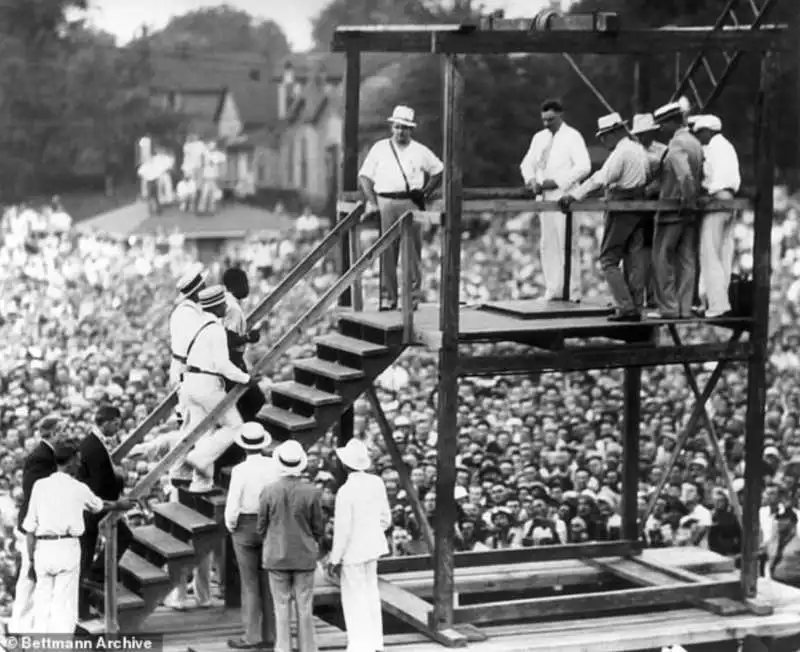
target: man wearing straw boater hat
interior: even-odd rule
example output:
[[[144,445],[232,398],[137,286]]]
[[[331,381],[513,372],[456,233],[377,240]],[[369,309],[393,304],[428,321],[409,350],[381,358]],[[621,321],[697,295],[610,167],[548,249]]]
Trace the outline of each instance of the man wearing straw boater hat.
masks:
[[[170,382],[173,387],[177,387],[181,382],[186,362],[186,352],[189,343],[205,320],[203,311],[198,302],[198,294],[205,288],[208,274],[201,266],[195,265],[180,278],[177,284],[177,289],[180,294],[175,308],[170,316],[169,325],[172,356],[169,374]]]
[[[261,495],[259,509],[258,532],[264,534],[263,557],[263,568],[269,572],[269,584],[275,608],[275,652],[288,652],[292,649],[291,638],[291,599],[295,601],[297,612],[297,631],[299,652],[317,652],[313,614],[314,578],[325,528],[320,491],[302,476],[309,461],[301,444],[294,440],[288,440],[277,447],[273,455],[278,467],[279,479],[265,487]]]
[[[649,160],[648,182],[646,193],[647,199],[657,199],[660,190],[661,167],[667,151],[667,146],[656,139],[660,129],[655,122],[652,113],[634,114],[630,131],[631,135],[637,139],[645,149]],[[652,250],[655,222],[655,210],[644,213],[645,217],[643,225],[644,233],[645,277],[646,306],[655,309],[655,283],[652,266]]]
[[[615,314],[609,317],[609,321],[630,322],[640,321],[644,303],[645,261],[643,247],[644,240],[643,227],[644,216],[642,212],[624,211],[606,211],[603,240],[601,244],[600,263],[617,308]],[[563,210],[568,211],[572,201],[581,200],[595,191],[603,189],[607,200],[630,200],[643,199],[648,176],[648,159],[643,147],[629,137],[626,124],[617,112],[599,118],[597,136],[611,152],[602,168],[559,202]],[[625,274],[619,266],[622,262],[625,268]]]
[[[697,226],[698,216],[695,208],[660,211],[657,212],[653,248],[653,261],[656,283],[656,303],[659,316],[665,319],[691,318],[694,298],[697,270]],[[697,201],[701,187],[703,156],[701,144],[688,128],[687,102],[671,102],[654,111],[654,118],[664,134],[670,138],[661,173],[660,200],[678,200],[682,206],[693,204]]]
[[[243,425],[234,442],[247,454],[246,460],[232,468],[225,509],[225,524],[230,534],[239,571],[241,590],[241,612],[244,634],[242,638],[228,641],[228,647],[234,649],[254,649],[274,646],[275,634],[274,609],[269,589],[268,572],[262,568],[264,537],[258,533],[258,517],[261,493],[270,484],[278,480],[279,474],[276,462],[264,454],[272,439],[259,423],[249,422]]]
[[[416,125],[414,109],[406,106],[397,106],[388,120],[391,125],[391,136],[380,140],[373,145],[359,170],[359,184],[367,200],[366,214],[380,212],[382,233],[386,231],[407,211],[425,210],[426,200],[442,181],[443,163],[429,148],[411,138]],[[399,239],[388,248],[381,258],[381,310],[396,310],[398,302],[398,286],[397,267],[400,250]],[[413,271],[412,301],[415,306],[421,301],[421,261],[422,239],[419,226],[415,224],[413,242],[413,261],[409,261]]]
[[[341,576],[341,599],[348,640],[348,650],[370,652],[384,649],[381,604],[378,586],[377,560],[389,552],[385,532],[392,524],[391,512],[384,483],[378,476],[366,472],[372,464],[364,442],[352,438],[345,447],[337,449],[336,453],[348,476],[336,495],[333,544],[328,564],[328,573]]]

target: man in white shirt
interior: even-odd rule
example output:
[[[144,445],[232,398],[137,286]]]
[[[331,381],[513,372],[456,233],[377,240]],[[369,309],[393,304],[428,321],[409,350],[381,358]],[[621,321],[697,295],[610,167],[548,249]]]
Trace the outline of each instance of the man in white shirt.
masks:
[[[541,105],[541,117],[545,128],[534,135],[520,168],[525,185],[536,195],[547,201],[556,201],[571,190],[591,172],[591,161],[584,139],[579,132],[564,122],[562,105],[559,100],[549,99]],[[540,254],[545,283],[545,300],[560,300],[564,292],[564,284],[566,241],[566,221],[563,213],[547,211],[540,213]],[[577,215],[572,214],[573,230],[570,283],[570,298],[577,301],[580,297],[580,257],[577,245],[579,222]]]
[[[381,229],[384,233],[407,211],[425,210],[425,199],[440,185],[444,168],[442,161],[427,147],[412,139],[413,130],[416,126],[414,109],[404,106],[397,106],[389,119],[393,136],[379,141],[372,146],[359,172],[359,184],[367,200],[366,214],[379,211],[381,218]],[[400,250],[399,239],[381,256],[381,309],[396,310],[398,302],[398,286],[397,267]],[[414,260],[410,261],[413,273],[412,301],[415,306],[421,301],[421,260],[422,240],[420,228],[415,224],[412,251]]]
[[[333,544],[328,564],[328,571],[332,576],[341,575],[341,599],[348,640],[347,649],[353,652],[370,652],[384,649],[381,606],[377,573],[377,560],[389,552],[385,531],[392,525],[390,506],[383,481],[377,476],[365,472],[371,465],[369,453],[364,443],[357,439],[351,439],[344,448],[337,449],[337,455],[348,476],[336,495]]]
[[[700,238],[700,287],[708,302],[707,317],[721,317],[730,312],[729,289],[735,247],[734,236],[734,212],[730,210],[707,212],[703,215]],[[703,146],[703,166],[702,185],[704,193],[703,201],[732,200],[741,187],[741,176],[738,156],[734,146],[721,134],[722,122],[716,115],[699,115],[694,122],[695,135]]]
[[[246,649],[272,647],[275,639],[274,609],[269,589],[268,572],[261,567],[264,538],[257,531],[260,496],[265,487],[279,478],[279,471],[275,462],[264,454],[272,440],[259,423],[249,422],[243,425],[235,443],[246,452],[248,458],[232,469],[224,515],[226,527],[231,534],[234,552],[239,569],[241,592],[241,612],[244,634],[241,639],[228,641],[228,646],[233,649]]]
[[[609,321],[635,322],[641,321],[644,299],[646,262],[644,256],[644,214],[639,212],[615,212],[607,211],[599,261],[617,308],[616,313],[609,317]],[[643,199],[648,177],[649,164],[646,152],[642,146],[628,137],[625,123],[617,112],[599,118],[597,136],[611,152],[601,169],[570,193],[563,196],[559,202],[566,212],[573,200],[579,201],[595,191],[603,189],[607,200],[628,200]],[[620,267],[620,263],[624,264],[625,274]]]
[[[34,485],[28,510],[22,525],[27,537],[27,547],[29,558],[33,559],[33,566],[29,573],[36,586],[34,593],[34,632],[38,634],[54,634],[73,635],[78,618],[79,579],[81,554],[80,537],[84,531],[84,510],[96,513],[106,510],[125,511],[135,504],[127,498],[112,502],[101,500],[84,484],[74,478],[79,460],[77,445],[70,443],[57,444],[54,452],[57,471],[48,477],[37,481]]]

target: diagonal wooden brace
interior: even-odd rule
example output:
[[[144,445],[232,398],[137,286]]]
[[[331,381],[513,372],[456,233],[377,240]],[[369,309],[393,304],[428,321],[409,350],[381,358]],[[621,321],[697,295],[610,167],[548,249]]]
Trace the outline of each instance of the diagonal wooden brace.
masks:
[[[702,415],[705,410],[705,406],[719,381],[723,372],[729,361],[723,357],[713,371],[694,407],[688,423],[681,434],[668,464],[648,504],[644,514],[640,521],[640,528],[644,528],[647,520],[652,513],[656,503],[667,482],[669,475],[688,439],[695,431]],[[742,333],[734,333],[728,345],[734,344]]]
[[[733,480],[726,464],[724,452],[718,438],[714,424],[704,405],[701,415],[709,434],[709,439],[729,493],[732,507],[741,528],[743,521],[742,507],[733,486]],[[686,378],[695,397],[696,403],[701,401],[701,393],[695,375],[689,363],[682,363]],[[682,341],[675,325],[671,323],[669,330],[675,346],[682,346]],[[731,337],[730,342],[738,341],[744,331],[736,330]]]

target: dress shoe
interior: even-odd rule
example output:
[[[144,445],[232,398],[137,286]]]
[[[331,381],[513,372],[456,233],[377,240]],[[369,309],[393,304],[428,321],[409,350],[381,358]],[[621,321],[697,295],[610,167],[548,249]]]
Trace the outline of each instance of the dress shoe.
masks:
[[[619,310],[612,315],[608,317],[608,321],[618,323],[634,323],[641,322],[642,318],[640,313],[636,311],[621,311]]]
[[[263,650],[267,647],[264,643],[253,643],[255,644],[248,643],[242,639],[228,639],[227,644],[228,648],[232,649],[243,650],[256,650],[254,649]]]

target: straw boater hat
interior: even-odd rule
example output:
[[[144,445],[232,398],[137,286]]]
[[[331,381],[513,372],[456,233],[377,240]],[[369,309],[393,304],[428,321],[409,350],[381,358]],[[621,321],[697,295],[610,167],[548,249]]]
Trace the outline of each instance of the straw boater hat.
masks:
[[[659,130],[659,125],[656,124],[652,113],[644,113],[642,114],[634,114],[632,123],[631,132],[634,135],[654,132]]]
[[[273,455],[273,459],[278,463],[279,469],[281,474],[287,476],[300,476],[305,469],[308,461],[306,453],[300,443],[294,440],[288,440],[276,448]]]
[[[671,119],[681,117],[684,113],[684,106],[679,102],[671,102],[656,109],[653,115],[654,119],[657,124],[661,124]]]
[[[244,423],[235,439],[235,443],[241,448],[247,451],[260,451],[267,447],[271,442],[271,438],[260,423],[253,422]]]
[[[198,296],[199,302],[202,308],[206,309],[226,304],[225,288],[220,285],[215,285],[202,290]]]
[[[413,128],[417,126],[415,119],[415,113],[413,109],[407,106],[399,105],[395,107],[391,117],[387,119],[390,123],[397,124]]]
[[[188,272],[181,277],[177,283],[177,289],[183,296],[188,296],[197,291],[206,281],[208,276],[208,272],[200,266],[193,266]]]
[[[336,450],[336,454],[344,465],[356,471],[365,471],[370,467],[371,463],[369,453],[365,444],[361,441],[357,439],[350,439],[345,446]]]
[[[598,137],[616,130],[625,128],[625,122],[622,118],[619,113],[615,112],[601,117],[597,120],[598,128],[596,135]]]

